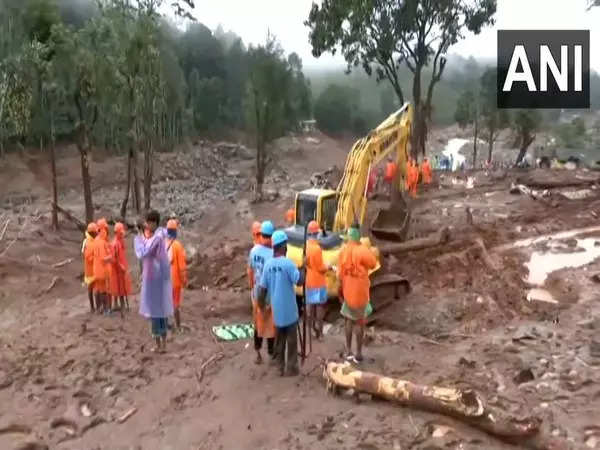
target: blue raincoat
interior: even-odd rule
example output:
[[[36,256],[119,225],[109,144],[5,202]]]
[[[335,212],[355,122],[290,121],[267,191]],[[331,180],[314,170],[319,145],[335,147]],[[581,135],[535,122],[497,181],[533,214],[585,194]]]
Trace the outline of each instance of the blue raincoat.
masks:
[[[136,236],[134,242],[135,252],[137,257],[142,263],[142,277],[141,296],[139,313],[146,318],[166,318],[173,315],[172,285],[170,271],[170,266],[165,245],[166,230],[163,228],[158,228],[153,235],[147,239],[140,235]]]

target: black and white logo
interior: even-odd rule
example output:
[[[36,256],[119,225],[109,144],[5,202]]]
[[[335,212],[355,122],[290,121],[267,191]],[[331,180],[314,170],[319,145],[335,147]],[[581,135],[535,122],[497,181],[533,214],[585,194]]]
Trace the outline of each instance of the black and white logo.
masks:
[[[498,51],[497,55],[498,87],[497,98],[498,108],[528,108],[537,109],[560,108],[573,109],[590,107],[590,61],[589,30],[498,30],[497,41]]]

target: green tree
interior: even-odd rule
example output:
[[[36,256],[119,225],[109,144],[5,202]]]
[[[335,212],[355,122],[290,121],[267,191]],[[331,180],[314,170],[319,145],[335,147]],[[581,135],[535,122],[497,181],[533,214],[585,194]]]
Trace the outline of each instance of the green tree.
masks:
[[[481,110],[481,100],[479,94],[469,90],[464,92],[458,100],[455,115],[455,119],[461,128],[463,129],[472,124],[474,133],[473,142],[473,160],[472,162],[473,168],[476,168],[477,158],[477,148]]]
[[[335,134],[352,129],[353,112],[357,107],[358,93],[347,87],[343,87],[335,84],[331,84],[322,92],[316,101],[314,115],[319,129],[327,133]]]
[[[536,132],[541,124],[541,116],[537,110],[518,110],[514,115],[513,123],[517,131],[519,151],[515,164],[515,166],[520,164],[523,160],[529,147],[536,137]]]
[[[492,160],[493,146],[498,137],[500,131],[508,126],[510,119],[507,109],[497,109],[497,72],[495,68],[488,68],[481,76],[480,80],[481,122],[485,138],[488,144],[488,154],[487,161],[489,164]]]
[[[365,1],[325,0],[320,5],[313,3],[306,25],[310,27],[310,39],[314,56],[318,57],[325,52],[335,53],[339,46],[348,64],[348,69],[361,65],[368,74],[375,72],[378,80],[387,79],[394,89],[400,103],[404,103],[405,98],[399,76],[401,64],[405,64],[413,75],[412,92],[414,107],[413,153],[425,153],[425,142],[427,134],[427,122],[431,116],[434,87],[441,79],[446,63],[445,55],[450,47],[464,37],[462,33],[466,30],[478,34],[483,27],[492,23],[496,8],[496,0],[408,0],[400,3],[394,0],[369,0]],[[422,85],[422,76],[425,68],[431,65],[432,72],[426,91]]]
[[[275,38],[269,35],[265,44],[249,48],[249,75],[246,98],[247,122],[248,128],[255,137],[256,147],[256,187],[255,194],[257,202],[262,199],[262,190],[266,169],[270,159],[267,149],[268,144],[275,139],[283,135],[289,122],[285,115],[289,94],[292,76],[281,47]]]
[[[386,117],[388,116],[399,108],[398,104],[393,91],[391,88],[387,88],[380,91],[380,108],[382,117]]]

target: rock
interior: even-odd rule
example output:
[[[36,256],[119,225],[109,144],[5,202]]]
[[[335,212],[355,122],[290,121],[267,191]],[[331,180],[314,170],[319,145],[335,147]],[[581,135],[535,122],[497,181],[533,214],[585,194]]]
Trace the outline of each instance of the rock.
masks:
[[[17,445],[14,449],[15,450],[47,450],[50,448],[46,444],[40,441],[28,441]]]
[[[111,385],[112,386],[107,386],[104,390],[104,394],[107,396],[112,396],[116,395],[119,391],[116,387]]]
[[[518,385],[529,382],[535,379],[535,377],[531,369],[527,368],[520,371],[519,372],[513,379],[514,383]]]
[[[300,182],[298,182],[291,184],[290,188],[295,191],[297,192],[305,190],[310,188],[311,186],[310,182],[302,181]]]
[[[474,361],[468,360],[463,357],[461,357],[458,362],[458,365],[470,368],[475,368],[476,364],[476,362]]]
[[[600,341],[596,341],[592,340],[590,343],[589,350],[591,356],[594,357],[600,358]]]

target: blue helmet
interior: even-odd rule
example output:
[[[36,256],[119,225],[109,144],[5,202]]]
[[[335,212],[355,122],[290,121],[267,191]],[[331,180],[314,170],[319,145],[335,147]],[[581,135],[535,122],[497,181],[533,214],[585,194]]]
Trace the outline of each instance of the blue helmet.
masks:
[[[264,221],[261,225],[261,229],[260,231],[262,235],[268,236],[272,236],[274,231],[274,226],[271,221]]]
[[[288,238],[285,232],[281,230],[278,230],[273,233],[272,238],[272,244],[274,247],[278,246],[287,242]]]

